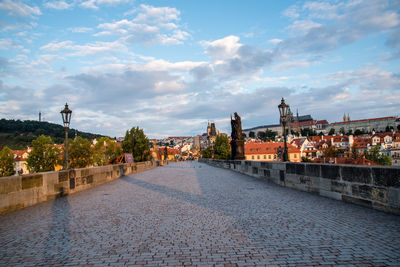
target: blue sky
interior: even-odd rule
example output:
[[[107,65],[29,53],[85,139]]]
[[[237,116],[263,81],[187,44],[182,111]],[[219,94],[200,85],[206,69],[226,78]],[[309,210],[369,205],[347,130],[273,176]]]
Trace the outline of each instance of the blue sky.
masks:
[[[196,135],[204,132],[208,121],[214,121],[219,130],[230,133],[230,114],[237,111],[242,118],[243,128],[280,122],[277,106],[283,96],[294,112],[299,109],[300,115],[310,114],[316,119],[326,119],[330,122],[340,121],[344,112],[354,119],[399,115],[400,105],[400,2],[379,0],[324,1],[153,1],[99,0],[45,1],[20,1],[2,0],[0,4],[0,117],[11,119],[37,119],[40,110],[45,120],[61,124],[60,110],[67,101],[73,111],[71,128],[113,136],[123,136],[126,130],[137,125],[151,138],[175,135]]]

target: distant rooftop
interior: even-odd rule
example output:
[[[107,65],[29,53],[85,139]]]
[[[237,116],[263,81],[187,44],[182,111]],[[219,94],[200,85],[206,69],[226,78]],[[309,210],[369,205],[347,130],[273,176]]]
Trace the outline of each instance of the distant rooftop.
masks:
[[[271,125],[267,125],[252,127],[254,128],[243,129],[243,131],[249,131],[258,129],[263,128],[269,128],[278,127],[281,125],[279,124],[273,124]],[[301,115],[303,116],[298,116],[299,123],[300,122],[313,121],[313,119],[311,115]],[[296,115],[294,115],[293,118],[296,118]]]
[[[251,128],[241,130],[243,131],[256,130],[256,129],[263,128],[270,128],[282,126],[279,124],[275,124],[273,125],[268,125],[258,126]]]
[[[368,119],[354,120],[349,121],[337,122],[331,123],[331,125],[336,125],[352,123],[357,122],[361,122],[365,121],[365,122],[369,121],[384,120],[391,119],[395,119],[396,121],[397,117],[391,116],[387,117],[375,118]]]

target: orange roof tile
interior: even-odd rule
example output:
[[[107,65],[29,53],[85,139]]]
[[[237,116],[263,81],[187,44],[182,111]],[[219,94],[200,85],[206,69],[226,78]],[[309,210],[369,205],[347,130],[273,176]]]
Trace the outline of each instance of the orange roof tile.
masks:
[[[245,145],[245,154],[276,154],[278,148],[281,147],[283,150],[284,144],[285,143],[281,142],[267,142],[259,143],[251,142],[246,144]],[[288,152],[291,153],[301,153],[299,152],[301,151],[292,145],[288,144]]]

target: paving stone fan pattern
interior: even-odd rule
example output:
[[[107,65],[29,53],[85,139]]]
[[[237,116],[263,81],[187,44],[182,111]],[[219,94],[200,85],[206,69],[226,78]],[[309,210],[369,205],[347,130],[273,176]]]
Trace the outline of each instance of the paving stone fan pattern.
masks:
[[[120,266],[192,266],[320,266],[400,266],[400,217],[358,206],[286,188],[227,170],[216,168],[196,162],[181,162],[126,176],[95,188],[8,214],[0,216],[0,266]]]

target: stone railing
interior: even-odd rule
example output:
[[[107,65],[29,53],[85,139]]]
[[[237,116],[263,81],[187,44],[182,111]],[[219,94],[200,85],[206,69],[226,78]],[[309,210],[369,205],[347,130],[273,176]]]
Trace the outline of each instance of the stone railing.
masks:
[[[221,160],[199,159],[199,161],[214,166],[233,170],[251,176],[267,180],[279,185],[313,193],[323,196],[368,207],[395,214],[400,215],[400,167],[365,166],[351,165],[341,165],[305,163],[264,162],[254,161],[227,161]]]
[[[132,173],[139,172],[151,169],[161,165],[168,164],[168,161],[148,161],[146,162],[130,163],[126,164],[112,165],[97,167],[74,169],[64,171],[48,172],[23,175],[18,176],[0,177],[0,214],[6,213],[59,197],[88,189],[93,187],[119,178],[124,175],[128,175]]]

